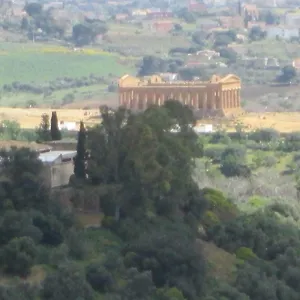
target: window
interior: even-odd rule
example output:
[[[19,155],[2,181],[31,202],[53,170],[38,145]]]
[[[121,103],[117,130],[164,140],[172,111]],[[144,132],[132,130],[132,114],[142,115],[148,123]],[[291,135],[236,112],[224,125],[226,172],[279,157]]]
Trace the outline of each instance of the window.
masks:
[[[62,159],[62,162],[67,162],[72,161],[72,158],[66,158]]]

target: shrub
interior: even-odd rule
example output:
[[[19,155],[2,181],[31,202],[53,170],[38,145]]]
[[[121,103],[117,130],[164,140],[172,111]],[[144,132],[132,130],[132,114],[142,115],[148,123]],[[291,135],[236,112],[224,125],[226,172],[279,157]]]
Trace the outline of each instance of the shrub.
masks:
[[[103,217],[103,218],[101,222],[101,225],[105,228],[111,229],[115,228],[116,223],[116,219],[114,217],[110,216],[107,216]]]
[[[137,257],[137,254],[133,252],[130,252],[126,253],[126,254],[124,258],[124,265],[128,268],[135,265],[136,262],[135,261]]]
[[[265,157],[263,164],[266,167],[272,167],[276,165],[277,163],[277,158],[271,155],[269,155]]]
[[[279,132],[272,128],[265,128],[263,129],[258,129],[255,131],[251,133],[250,133],[248,138],[257,142],[270,142],[276,140],[278,140],[280,136]]]
[[[237,258],[238,258],[245,261],[253,259],[257,257],[250,248],[245,247],[241,247],[236,250],[236,254]]]
[[[211,159],[215,163],[220,163],[222,155],[224,151],[224,147],[214,146],[210,146],[212,147],[207,147],[204,151],[204,156],[205,156]]]
[[[212,189],[208,188],[205,188],[201,190],[201,194],[202,196],[208,204],[208,210],[204,218],[204,222],[208,222],[211,226],[215,221],[217,224],[217,220],[223,221],[230,220],[236,217],[238,213],[238,210],[236,206],[227,199],[225,197],[223,193],[217,190]]]
[[[87,300],[94,299],[93,295],[93,291],[89,284],[86,282],[83,270],[77,266],[72,264],[68,264],[59,267],[57,271],[49,274],[44,281],[41,292],[41,299],[54,300],[71,300],[78,299]]]
[[[110,272],[99,263],[92,263],[87,267],[86,272],[86,277],[88,282],[89,282],[93,289],[99,292],[107,292],[111,289],[114,284],[114,280]]]
[[[259,208],[264,206],[268,201],[269,200],[262,197],[257,196],[253,196],[249,198],[248,202],[252,207]]]
[[[4,267],[4,271],[9,274],[15,275],[26,276],[30,273],[30,270],[34,263],[34,260],[36,256],[36,247],[32,239],[27,237],[23,237],[19,238],[15,238],[10,241],[7,245],[3,247],[0,254],[1,262]]]
[[[203,217],[202,223],[205,228],[211,227],[218,224],[219,222],[220,224],[220,221],[218,217],[214,212],[209,210],[209,211],[206,212]]]

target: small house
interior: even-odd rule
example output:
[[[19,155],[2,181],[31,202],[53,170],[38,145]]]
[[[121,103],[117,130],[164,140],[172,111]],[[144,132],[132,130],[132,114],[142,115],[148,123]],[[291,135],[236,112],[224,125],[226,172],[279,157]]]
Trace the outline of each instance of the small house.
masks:
[[[43,176],[46,184],[49,188],[55,188],[65,186],[69,184],[70,178],[74,171],[74,164],[73,162],[77,152],[75,151],[49,151],[51,152],[40,153],[39,158],[42,162],[44,166]]]

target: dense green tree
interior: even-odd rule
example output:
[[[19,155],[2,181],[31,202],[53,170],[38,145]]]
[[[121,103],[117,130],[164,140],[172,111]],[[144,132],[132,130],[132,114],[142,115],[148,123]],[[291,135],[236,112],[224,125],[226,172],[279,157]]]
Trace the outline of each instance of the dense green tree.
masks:
[[[278,81],[283,82],[289,82],[296,77],[297,74],[296,69],[292,66],[286,66],[282,68],[281,74],[278,78]]]
[[[126,275],[127,283],[125,287],[121,289],[121,292],[120,292],[122,299],[127,300],[152,300],[154,297],[155,287],[152,280],[152,275],[150,271],[144,271],[140,272],[135,268],[131,268],[127,270]]]
[[[27,237],[22,237],[20,238],[16,238],[12,239],[9,243],[2,248],[0,252],[0,260],[5,272],[9,274],[23,276],[27,276],[30,272],[30,268],[33,266],[36,255],[36,246],[33,241],[33,240]]]
[[[0,245],[4,245],[12,239],[18,237],[22,237],[27,236],[33,239],[37,243],[41,241],[42,237],[42,232],[38,228],[33,225],[31,215],[27,212],[22,212],[11,210],[7,210],[0,218]]]
[[[149,108],[145,113],[138,115],[132,115],[122,108],[115,112],[111,112],[106,108],[102,108],[102,124],[89,131],[88,139],[89,157],[87,171],[90,182],[95,185],[102,184],[102,191],[105,187],[111,206],[114,202],[116,209],[116,216],[118,220],[120,212],[126,215],[144,214],[151,207],[150,200],[154,205],[155,213],[164,214],[175,212],[178,208],[186,207],[186,203],[190,201],[192,197],[196,197],[197,189],[193,188],[194,183],[192,178],[193,158],[202,156],[202,146],[192,127],[194,121],[192,111],[176,101],[167,101],[162,108],[155,107]],[[175,128],[179,132],[175,134],[171,131]],[[105,202],[105,195],[100,202]]]
[[[77,153],[75,158],[74,159],[74,173],[77,178],[81,179],[85,179],[86,177],[86,166],[85,168],[86,160],[86,133],[83,121],[81,121],[80,124],[80,128],[78,133],[77,146]]]
[[[98,20],[92,20],[86,19],[84,23],[77,24],[73,26],[72,33],[72,38],[76,46],[82,46],[87,45],[95,41],[95,38],[100,34],[104,34],[107,32],[107,28],[106,24]]]
[[[38,292],[36,286],[28,284],[29,283],[18,283],[20,284],[15,284],[12,286],[0,286],[0,299],[3,300],[37,300],[38,298],[37,299]]]
[[[115,283],[115,281],[111,273],[105,268],[101,262],[97,262],[89,265],[86,269],[86,276],[87,280],[93,288],[95,290],[102,293],[110,291],[113,287]]]
[[[38,208],[45,207],[49,201],[49,192],[46,186],[42,175],[43,169],[43,163],[38,158],[38,153],[25,148],[13,148],[9,151],[3,150],[0,151],[1,163],[2,168],[1,169],[2,181],[0,187],[0,192],[3,200],[0,204],[2,205],[2,209],[4,209],[3,205],[10,203],[9,205],[17,210],[22,210],[30,208]]]
[[[187,227],[179,223],[175,224],[167,222],[157,224],[157,231],[155,226],[149,231],[142,233],[140,237],[125,247],[124,252],[127,266],[136,268],[144,271],[148,270],[151,271],[153,280],[155,286],[160,288],[166,285],[170,287],[175,287],[183,293],[187,299],[196,299],[202,293],[205,275],[205,263],[201,255],[200,249],[196,249],[194,237]]]
[[[42,12],[43,8],[42,4],[34,2],[30,2],[32,3],[27,3],[24,8],[24,9],[28,15],[32,17],[40,15]]]
[[[21,128],[19,123],[15,121],[5,120],[4,119],[1,123],[0,128],[0,132],[4,139],[13,140],[17,140],[20,138]]]
[[[52,142],[53,141],[61,140],[62,136],[58,126],[58,119],[56,111],[54,111],[52,112],[51,121],[51,126],[50,130]]]
[[[83,270],[73,264],[69,264],[60,266],[57,271],[49,274],[43,283],[41,294],[41,300],[72,300],[76,299],[85,300],[93,300],[94,298],[92,289],[90,285],[86,282]]]
[[[49,117],[47,114],[43,114],[41,118],[41,122],[38,128],[37,129],[37,133],[36,131],[37,137],[37,142],[41,142],[50,141],[51,139],[50,126]]]

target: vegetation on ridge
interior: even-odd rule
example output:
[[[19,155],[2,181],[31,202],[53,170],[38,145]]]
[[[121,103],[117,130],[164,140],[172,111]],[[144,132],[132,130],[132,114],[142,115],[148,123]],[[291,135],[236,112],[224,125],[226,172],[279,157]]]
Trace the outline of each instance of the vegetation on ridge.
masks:
[[[137,116],[123,109],[112,111],[106,107],[101,108],[103,123],[89,129],[85,138],[78,139],[78,163],[79,170],[71,180],[72,189],[94,189],[93,201],[99,201],[104,215],[100,228],[82,228],[69,208],[56,201],[44,185],[41,174],[43,167],[36,154],[26,149],[15,149],[0,152],[2,159],[0,198],[0,267],[4,281],[0,280],[0,297],[5,300],[73,300],[75,296],[85,300],[130,300],[134,299],[181,300],[253,300],[268,299],[275,300],[298,299],[300,292],[298,288],[299,266],[299,214],[288,205],[270,201],[264,208],[264,199],[257,196],[249,200],[255,209],[245,212],[241,211],[237,199],[230,199],[221,191],[210,188],[199,188],[200,182],[195,173],[197,162],[205,159],[208,141],[218,143],[229,138],[219,134],[199,139],[189,125],[194,122],[192,112],[177,101],[168,101],[161,107],[152,107]],[[227,168],[239,171],[239,165],[247,164],[241,147],[244,139],[240,136],[231,136],[240,140],[240,147],[234,150],[234,144],[218,159],[227,161]],[[38,282],[30,279],[38,269],[44,272]],[[249,166],[250,174],[238,174],[239,178],[252,178],[254,168]],[[178,124],[181,130],[175,134],[169,130]],[[88,158],[86,168],[81,164],[83,156]],[[274,137],[265,133],[260,135],[260,139]],[[233,175],[225,172],[226,177]],[[231,156],[238,157],[234,161]]]

